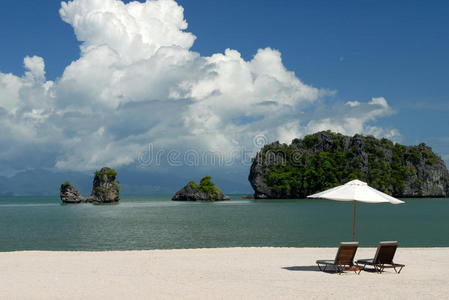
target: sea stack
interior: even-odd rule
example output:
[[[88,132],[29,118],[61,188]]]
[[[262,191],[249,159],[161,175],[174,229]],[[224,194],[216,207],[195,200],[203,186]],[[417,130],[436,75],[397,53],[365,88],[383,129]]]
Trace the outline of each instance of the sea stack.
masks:
[[[82,203],[86,202],[86,198],[82,197],[78,189],[69,182],[67,181],[62,184],[61,183],[60,192],[60,197],[62,202],[65,203],[71,204]]]
[[[103,167],[100,171],[96,171],[94,176],[92,192],[90,197],[91,202],[96,203],[116,203],[120,201],[119,193],[120,187],[119,183],[116,179],[117,173],[116,171],[107,167]]]
[[[174,201],[218,201],[229,200],[230,198],[224,195],[222,191],[213,183],[210,176],[204,176],[201,180],[199,185],[192,181],[191,181],[174,195],[172,199]]]

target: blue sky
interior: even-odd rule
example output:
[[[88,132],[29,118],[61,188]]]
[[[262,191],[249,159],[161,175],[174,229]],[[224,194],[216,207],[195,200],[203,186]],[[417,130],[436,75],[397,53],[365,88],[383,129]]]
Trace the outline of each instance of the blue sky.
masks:
[[[293,71],[301,82],[312,87],[336,92],[313,100],[315,105],[301,108],[301,113],[317,116],[334,114],[338,107],[349,101],[369,102],[372,98],[383,97],[388,101],[390,112],[366,122],[387,130],[395,129],[400,133],[395,138],[403,144],[427,143],[448,162],[449,158],[449,100],[447,94],[449,71],[449,3],[445,1],[300,1],[238,0],[217,1],[181,0],[177,3],[184,8],[184,17],[189,25],[186,31],[194,34],[197,38],[190,49],[204,57],[223,52],[228,48],[238,50],[245,61],[250,61],[261,48],[270,47],[281,52],[283,65],[288,71]],[[23,57],[37,55],[45,60],[46,80],[58,81],[67,66],[80,58],[80,43],[73,31],[73,26],[61,20],[58,10],[61,6],[60,1],[26,1],[1,1],[0,6],[0,38],[2,42],[0,53],[0,72],[23,76]],[[260,116],[233,116],[233,119],[256,118]]]

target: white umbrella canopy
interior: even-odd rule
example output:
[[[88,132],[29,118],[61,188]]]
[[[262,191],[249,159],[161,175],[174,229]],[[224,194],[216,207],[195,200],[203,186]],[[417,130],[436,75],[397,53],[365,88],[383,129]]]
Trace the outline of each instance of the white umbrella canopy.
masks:
[[[318,198],[341,201],[356,201],[368,203],[382,203],[389,202],[393,204],[401,204],[405,202],[395,198],[377,190],[371,187],[366,183],[359,180],[353,180],[345,184],[306,197],[311,198]]]
[[[401,204],[405,202],[388,195],[375,189],[371,187],[366,183],[359,180],[353,180],[345,184],[306,197],[311,198],[316,198],[333,200],[342,201],[354,201],[353,229],[353,241],[355,238],[355,231],[356,209],[356,202],[375,203],[382,203]]]

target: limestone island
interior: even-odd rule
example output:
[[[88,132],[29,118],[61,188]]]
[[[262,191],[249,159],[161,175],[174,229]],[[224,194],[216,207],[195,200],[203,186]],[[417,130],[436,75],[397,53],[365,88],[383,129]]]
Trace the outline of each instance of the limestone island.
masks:
[[[77,188],[67,181],[62,184],[60,188],[60,197],[62,202],[68,204],[90,203],[97,204],[109,204],[118,203],[120,200],[119,194],[120,188],[119,180],[116,180],[117,172],[114,170],[104,166],[100,171],[96,171],[94,177],[92,191],[90,197],[86,198],[82,196]]]
[[[351,137],[329,131],[323,131],[311,135],[307,135],[302,139],[294,139],[290,145],[277,142],[264,146],[253,160],[249,176],[249,180],[255,192],[254,197],[261,199],[304,198],[308,195],[343,184],[355,178],[366,182],[373,187],[395,197],[449,197],[449,172],[444,162],[430,147],[423,143],[416,146],[407,146],[395,143],[385,138],[379,139],[372,136],[364,136],[357,134]]]
[[[228,196],[224,195],[222,191],[213,183],[210,176],[206,176],[201,179],[199,186],[192,180],[172,197],[172,201],[216,201],[231,200]]]

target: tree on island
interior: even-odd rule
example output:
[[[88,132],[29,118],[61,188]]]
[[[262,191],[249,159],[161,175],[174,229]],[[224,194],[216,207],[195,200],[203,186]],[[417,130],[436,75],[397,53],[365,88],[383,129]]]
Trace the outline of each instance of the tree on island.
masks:
[[[229,200],[230,198],[224,195],[222,191],[212,182],[212,178],[209,176],[205,176],[200,180],[200,184],[196,184],[193,180],[189,181],[187,185],[180,190],[173,196],[172,200],[179,201],[214,201]]]

